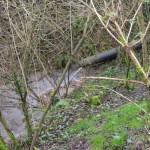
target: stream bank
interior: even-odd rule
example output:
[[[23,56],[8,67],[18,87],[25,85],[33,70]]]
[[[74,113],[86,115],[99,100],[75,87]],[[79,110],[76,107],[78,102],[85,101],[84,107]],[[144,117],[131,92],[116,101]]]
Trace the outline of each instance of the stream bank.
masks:
[[[16,138],[22,138],[24,132],[26,131],[25,126],[24,117],[22,111],[21,104],[19,98],[19,97],[13,89],[13,87],[9,86],[1,85],[0,90],[0,110],[2,113],[7,122],[8,128],[12,131]],[[41,99],[47,103],[48,103],[49,99],[50,92],[53,90],[54,82],[54,78],[48,76],[43,72],[37,72],[37,73],[30,76],[28,80],[29,80],[29,87],[34,91],[37,96],[43,98]],[[81,82],[80,83],[80,78],[88,74],[93,74],[93,69],[89,68],[75,68],[71,70],[70,69],[69,78],[70,85],[68,90],[68,94],[72,92],[72,91],[80,86]],[[27,97],[27,100],[31,108],[30,110],[33,108],[37,108],[35,109],[37,110],[32,112],[33,116],[34,119],[38,121],[40,118],[42,114],[42,108],[41,104],[34,95],[30,92],[29,93]],[[59,94],[56,95],[59,97],[61,97],[66,93],[65,84],[68,84],[68,76],[66,75],[65,79],[62,83],[60,89]],[[0,133],[7,143],[9,140],[9,138],[7,134],[2,125],[1,123],[0,126]],[[61,76],[62,71],[61,70],[57,70],[56,72],[55,70],[55,82],[57,83],[59,80]]]

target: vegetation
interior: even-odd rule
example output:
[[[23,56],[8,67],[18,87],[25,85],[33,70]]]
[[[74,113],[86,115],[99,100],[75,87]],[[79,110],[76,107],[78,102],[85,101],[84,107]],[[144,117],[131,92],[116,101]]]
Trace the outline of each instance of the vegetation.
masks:
[[[8,150],[8,149],[4,141],[3,140],[3,139],[0,135],[0,149],[4,150]]]
[[[17,139],[15,134],[11,129],[7,121],[7,117],[3,116],[3,108],[0,112],[0,122],[3,128],[6,132],[13,145],[7,144],[4,137],[0,135],[0,149],[4,150],[11,149],[50,149],[89,149],[93,150],[110,149],[148,149],[150,145],[149,135],[150,131],[149,119],[150,105],[149,54],[150,49],[146,39],[149,36],[150,20],[149,0],[131,0],[127,1],[121,0],[116,1],[112,0],[96,1],[92,0],[87,2],[81,0],[75,1],[43,1],[42,3],[39,1],[18,1],[2,0],[0,3],[0,62],[0,82],[2,86],[6,85],[7,89],[17,94],[18,103],[22,110],[26,127],[26,138]],[[74,75],[71,80],[71,71],[77,68],[83,69],[80,63],[82,59],[117,46],[124,50],[119,53],[117,59],[111,63],[92,65],[84,69],[92,72],[83,74],[81,80],[73,81]],[[40,95],[33,87],[30,80],[30,75],[33,74],[36,79],[38,85],[39,81],[37,78],[38,72],[42,72],[49,82],[52,87],[49,92]],[[30,95],[35,98],[41,108],[33,108],[31,104],[31,99]],[[35,122],[34,118],[34,111],[43,114]],[[70,86],[74,83],[79,85],[73,88],[73,92],[68,95]],[[135,51],[134,46],[141,43],[141,50]],[[62,86],[65,90],[64,96],[60,97]],[[4,96],[9,98],[12,96],[6,95]],[[45,102],[45,94],[48,101]],[[3,88],[1,92],[3,98]]]
[[[101,114],[92,115],[94,116],[92,118],[84,119],[79,122],[73,126],[69,129],[72,134],[77,132],[77,136],[83,136],[88,135],[88,138],[90,135],[89,142],[90,144],[91,142],[91,149],[103,149],[112,148],[110,149],[118,148],[122,148],[126,140],[130,140],[127,137],[127,132],[133,129],[136,130],[142,128],[142,125],[145,124],[146,118],[150,116],[144,115],[145,116],[140,116],[141,112],[135,105],[131,103],[126,103],[123,107],[119,108],[115,111],[111,112],[111,111],[106,112],[102,112]],[[146,108],[146,104],[145,101],[139,104],[142,108]]]
[[[14,145],[14,147],[18,148],[16,147],[18,147],[18,143],[17,140],[13,134],[8,127],[5,119],[2,115],[1,110],[0,113],[0,121],[2,124],[9,137],[12,141]],[[1,146],[3,149],[7,149],[7,147],[4,142],[1,136],[0,135],[1,139],[0,138],[1,142]]]

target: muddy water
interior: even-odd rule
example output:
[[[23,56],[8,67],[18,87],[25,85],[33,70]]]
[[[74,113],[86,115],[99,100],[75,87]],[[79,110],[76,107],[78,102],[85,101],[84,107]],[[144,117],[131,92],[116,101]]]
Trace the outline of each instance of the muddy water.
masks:
[[[23,121],[23,116],[21,106],[18,95],[13,91],[11,87],[5,86],[1,86],[0,89],[0,110],[2,113],[2,114],[6,120],[9,128],[14,134],[17,138],[21,136],[25,131],[25,124]],[[58,79],[54,81],[50,76],[46,76],[43,72],[39,72],[34,75],[34,74],[29,77],[29,85],[38,96],[41,96],[46,98],[46,94],[50,92],[53,88],[53,86],[56,81],[56,84],[59,80],[61,76],[62,72],[60,71],[56,71],[55,76],[56,79]],[[84,70],[81,68],[80,68],[73,71],[69,74],[69,79],[73,82],[81,79],[79,78],[84,75],[85,70]],[[33,94],[29,93],[27,97],[27,100],[32,108],[35,107],[40,107],[40,105],[36,98],[35,98]],[[0,133],[5,140],[8,141],[9,139],[8,135],[7,135],[5,130],[4,129],[0,122]],[[62,96],[65,94],[65,90],[64,85],[68,82],[68,78],[66,75],[65,80],[62,84],[60,90],[60,95],[57,96]],[[40,112],[40,108],[39,111],[33,112],[34,118],[38,120],[42,114]],[[75,85],[71,85],[69,89],[69,93],[75,89]]]

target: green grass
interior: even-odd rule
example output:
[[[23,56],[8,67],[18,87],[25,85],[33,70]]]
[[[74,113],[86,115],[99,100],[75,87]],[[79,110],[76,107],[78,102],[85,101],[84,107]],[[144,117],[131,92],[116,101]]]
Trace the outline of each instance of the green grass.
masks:
[[[73,98],[77,100],[83,99],[83,97],[85,96],[85,92],[86,93],[93,96],[93,91],[100,90],[96,87],[99,86],[117,86],[118,84],[118,82],[107,80],[87,80],[84,84],[84,86],[83,87],[73,91],[69,96],[69,98]],[[97,76],[112,77],[116,72],[116,71],[120,68],[116,67],[111,66],[111,65],[110,63],[110,68],[109,66],[106,71],[98,73]],[[104,65],[103,65],[103,67],[107,67]],[[104,68],[102,69],[106,70]]]
[[[82,112],[78,112],[80,114],[76,120],[74,125],[69,127],[68,131],[69,133],[74,135],[79,138],[84,137],[88,138],[88,143],[90,144],[90,148],[93,150],[112,149],[121,148],[123,145],[127,140],[128,135],[128,131],[131,130],[141,129],[143,124],[145,123],[145,118],[147,117],[146,115],[142,116],[139,114],[142,114],[140,109],[132,103],[128,103],[123,106],[119,108],[114,111],[109,110],[111,109],[105,109],[102,113],[101,109],[101,105],[97,107],[101,110],[96,114],[92,113],[86,118],[82,119]],[[98,87],[100,86],[113,87],[119,86],[120,82],[107,80],[98,80],[100,81],[92,80],[87,80],[81,88],[74,91],[69,95],[69,98],[77,100],[86,100],[86,98],[90,98],[89,99],[93,98],[97,100],[99,96],[99,92],[102,92],[104,96],[106,94],[105,90],[104,90]],[[121,73],[117,70],[120,68],[111,66],[105,71],[96,76],[114,77],[117,75],[116,74],[123,77],[122,73]],[[138,104],[143,108],[146,109],[146,101],[142,102]],[[95,105],[91,107],[94,109]],[[75,105],[72,102],[71,105]],[[120,74],[116,73],[119,72]]]
[[[76,122],[76,124],[69,128],[69,133],[74,134],[78,137],[88,137],[88,142],[93,150],[98,150],[110,148],[112,149],[117,148],[121,148],[126,140],[127,140],[127,135],[129,130],[134,130],[142,128],[142,126],[145,122],[146,115],[142,116],[140,115],[142,111],[136,106],[132,103],[128,103],[123,106],[119,108],[114,111],[107,110],[104,112],[102,112],[97,115],[90,116],[90,118],[86,118],[82,120]],[[84,93],[88,94],[89,98],[95,96],[95,93],[99,92],[101,90],[105,93],[105,91],[103,90],[98,88],[98,86],[109,86],[113,87],[118,86],[119,82],[117,82],[106,80],[94,81],[96,80],[87,80],[84,84],[83,88],[78,89],[78,90],[73,92],[73,97],[79,99],[84,99],[82,98],[86,96],[85,95]],[[116,77],[116,72],[119,72],[117,67],[110,66],[106,71],[100,73],[98,76],[112,77]],[[143,108],[146,109],[147,104],[146,101],[144,101],[138,104]],[[134,73],[132,69],[130,73],[132,78],[135,76],[135,71]],[[120,73],[119,75],[123,76],[124,73]],[[101,121],[101,116],[103,119],[103,121]]]
[[[102,91],[102,97],[107,96],[107,92],[98,86],[104,86],[113,88],[119,85],[121,83],[116,81],[102,80],[97,81],[93,80],[87,80],[81,88],[74,91],[68,96],[68,99],[63,99],[58,102],[55,106],[54,112],[60,109],[67,112],[74,110],[74,117],[73,119],[75,123],[72,126],[72,122],[68,121],[67,130],[63,123],[57,130],[63,132],[63,139],[66,135],[68,137],[64,139],[70,139],[70,137],[75,136],[78,138],[86,138],[91,150],[119,149],[121,149],[126,142],[132,140],[132,134],[130,137],[129,133],[130,131],[143,130],[143,124],[146,124],[145,120],[146,120],[147,115],[143,114],[143,112],[136,106],[132,103],[127,103],[119,108],[115,110],[110,110],[111,108],[106,106],[110,104],[100,99],[100,105],[96,106],[88,102],[88,106],[87,111],[90,113],[84,113],[84,108],[76,107],[82,103],[86,103],[86,98],[89,98],[89,100],[94,99],[94,103],[98,100],[99,102],[99,96]],[[107,70],[96,76],[116,77],[123,74],[119,72],[117,67],[109,67]],[[68,114],[62,114],[63,111],[59,112],[59,115],[57,114],[51,126],[56,126],[62,123],[62,119]],[[146,109],[146,101],[139,103],[142,108]],[[146,133],[140,133],[139,131],[138,135],[141,139]],[[118,100],[119,97],[115,96],[114,99]],[[62,140],[62,136],[59,136],[59,140]],[[54,138],[58,140],[58,136]],[[50,136],[51,140],[54,137]],[[80,109],[76,111],[76,108]]]
[[[69,130],[71,134],[76,134],[78,138],[79,137],[84,136],[88,137],[88,141],[91,146],[91,149],[95,150],[99,150],[109,148],[119,148],[123,145],[126,140],[127,132],[130,129],[140,129],[145,122],[146,115],[144,116],[140,116],[141,112],[141,110],[136,106],[132,103],[128,103],[114,111],[107,111],[97,115],[93,115],[93,117],[84,119],[78,122],[69,129]],[[138,105],[145,109],[146,109],[147,104],[145,100]],[[104,120],[101,124],[100,120],[100,117],[102,117],[103,115]]]
[[[87,95],[91,97],[92,96],[94,96],[98,94],[98,96],[100,92],[102,92],[104,97],[105,93],[105,90],[101,89],[98,89],[98,86],[110,86],[108,85],[115,86],[119,84],[116,82],[114,82],[107,80],[96,81],[92,80],[87,80],[84,84],[84,86],[83,87],[72,92],[69,96],[69,98],[74,98],[72,99],[80,100],[84,98],[86,95],[87,97]]]

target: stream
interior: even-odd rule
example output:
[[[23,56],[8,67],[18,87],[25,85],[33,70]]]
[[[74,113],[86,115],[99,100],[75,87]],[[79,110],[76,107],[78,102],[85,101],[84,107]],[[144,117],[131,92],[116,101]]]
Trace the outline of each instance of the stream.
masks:
[[[16,138],[21,138],[25,132],[26,131],[25,126],[25,124],[21,106],[21,102],[19,101],[19,97],[10,85],[10,88],[9,86],[1,85],[0,90],[0,110],[2,114],[5,119],[10,130],[12,131]],[[44,98],[47,104],[48,102],[49,94],[53,88],[54,80],[50,76],[46,76],[43,72],[37,72],[37,73],[30,76],[28,80],[29,80],[29,85],[32,90],[40,97]],[[81,76],[83,76],[88,73],[87,69],[79,68],[80,69],[76,69],[70,70],[69,77],[69,79],[71,82],[68,93],[71,93],[74,89],[78,87],[78,85],[77,85],[80,80]],[[37,100],[35,96],[30,92],[27,96],[27,100],[30,106],[30,110],[32,110],[35,108],[39,108],[35,110],[37,111],[32,111],[33,118],[36,120],[39,120],[42,114],[41,109],[41,105]],[[62,83],[60,89],[60,95],[56,95],[60,97],[64,95],[66,91],[64,85],[65,87],[65,83],[68,83],[68,76],[66,75],[65,79]],[[0,133],[5,140],[5,142],[9,142],[9,138],[1,123],[0,124]],[[61,76],[62,72],[62,71],[59,70],[55,72],[55,78],[56,78],[55,82],[58,82]]]

